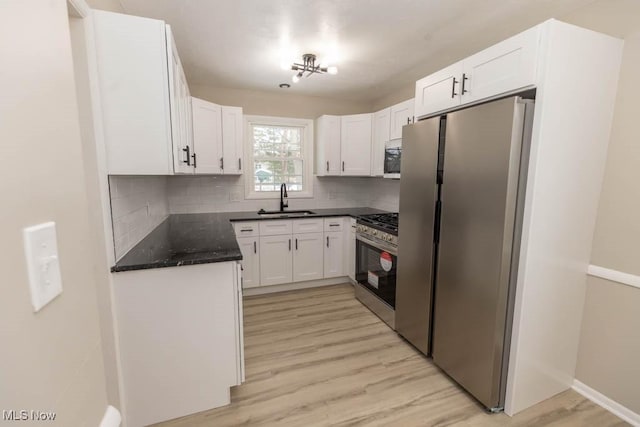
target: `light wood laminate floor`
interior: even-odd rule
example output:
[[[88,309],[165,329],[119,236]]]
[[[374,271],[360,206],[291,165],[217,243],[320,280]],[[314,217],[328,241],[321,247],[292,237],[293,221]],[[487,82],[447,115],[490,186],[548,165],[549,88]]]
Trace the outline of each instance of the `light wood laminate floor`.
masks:
[[[161,424],[165,426],[324,426],[328,425],[377,426],[623,426],[624,422],[571,390],[539,404],[511,418],[503,414],[489,414],[475,401],[420,353],[402,339],[355,299],[351,285],[337,285],[328,287],[246,298],[244,302],[246,382],[232,390],[232,404]]]

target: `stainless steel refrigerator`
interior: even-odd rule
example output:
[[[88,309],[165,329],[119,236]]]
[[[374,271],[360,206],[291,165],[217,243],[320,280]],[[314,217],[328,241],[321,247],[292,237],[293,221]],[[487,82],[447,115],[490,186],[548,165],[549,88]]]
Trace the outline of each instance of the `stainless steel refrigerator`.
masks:
[[[396,304],[396,330],[419,350],[432,357],[434,362],[487,408],[494,411],[502,409],[504,403],[514,295],[534,101],[511,97],[417,122],[403,128],[402,163],[401,169]]]

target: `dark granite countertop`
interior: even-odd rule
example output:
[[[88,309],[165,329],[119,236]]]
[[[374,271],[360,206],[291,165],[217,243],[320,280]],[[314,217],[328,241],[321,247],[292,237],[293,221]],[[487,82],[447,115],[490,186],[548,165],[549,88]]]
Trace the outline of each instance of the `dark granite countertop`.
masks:
[[[255,212],[226,212],[224,213],[178,214],[171,215],[121,258],[110,270],[115,272],[198,264],[241,260],[242,256],[231,221],[279,220],[284,218],[278,217],[262,217]],[[312,209],[313,214],[301,216],[291,216],[287,219],[322,217],[349,216],[356,217],[369,214],[385,212],[380,210],[369,208],[340,208],[338,209]]]

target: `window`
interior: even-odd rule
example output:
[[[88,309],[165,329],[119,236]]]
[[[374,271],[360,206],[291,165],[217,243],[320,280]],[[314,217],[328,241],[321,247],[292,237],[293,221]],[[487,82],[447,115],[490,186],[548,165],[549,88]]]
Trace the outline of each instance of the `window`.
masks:
[[[248,163],[251,167],[245,175],[246,198],[280,198],[280,184],[286,184],[289,197],[312,197],[312,120],[252,116],[246,117]]]

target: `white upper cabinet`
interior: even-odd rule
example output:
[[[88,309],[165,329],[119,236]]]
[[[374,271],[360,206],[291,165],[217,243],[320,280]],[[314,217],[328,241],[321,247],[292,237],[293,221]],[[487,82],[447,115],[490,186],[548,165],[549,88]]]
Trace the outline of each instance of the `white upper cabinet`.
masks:
[[[390,138],[391,112],[391,108],[386,108],[373,114],[373,130],[371,158],[371,176],[383,176],[384,172],[384,158],[385,144]]]
[[[187,82],[169,25],[166,25],[166,38],[168,63],[169,91],[171,126],[171,132],[173,147],[174,173],[189,174],[194,173],[194,160],[195,156],[193,148],[192,125],[190,94]]]
[[[242,174],[243,145],[242,120],[242,108],[222,106],[192,97],[191,101],[193,114],[193,136],[194,142],[193,147],[194,155],[192,156],[196,174]]]
[[[222,129],[223,151],[223,168],[224,174],[233,174],[238,175],[242,174],[244,169],[243,160],[243,111],[241,107],[222,106]]]
[[[522,89],[534,86],[536,81],[541,30],[541,26],[537,26],[497,44],[439,71],[416,81],[415,118],[421,118],[462,105],[475,102]]]
[[[341,117],[341,175],[346,176],[366,176],[370,175],[371,169],[372,114],[364,114],[350,115]]]
[[[195,157],[194,160],[196,173],[203,174],[221,174],[223,146],[222,141],[222,107],[216,104],[191,97],[193,121],[193,141]]]
[[[487,98],[499,94],[527,87],[535,84],[540,33],[540,27],[537,26],[497,44],[469,57],[464,60],[464,69],[460,89],[463,103],[471,102]]]
[[[325,115],[317,118],[315,128],[316,134],[315,143],[316,171],[316,175],[321,176],[337,176],[341,174],[341,151],[340,147],[341,141],[340,135],[341,129],[341,116]]]
[[[172,39],[163,21],[128,15],[94,10],[93,15],[100,95],[108,174],[148,175],[165,175],[174,173],[174,153],[184,154],[178,160],[187,160],[186,153],[180,150],[190,146],[191,134],[189,92]],[[169,72],[179,80],[177,84],[170,80]],[[174,136],[177,140],[174,152]],[[172,127],[172,114],[175,120]]]
[[[390,128],[389,139],[397,139],[402,138],[402,130],[403,126],[413,123],[414,119],[414,99],[410,99],[390,107]]]
[[[460,82],[463,72],[463,66],[462,62],[458,62],[435,73],[421,79],[416,82],[415,103],[415,117],[422,117],[435,112],[449,109],[460,105]]]

